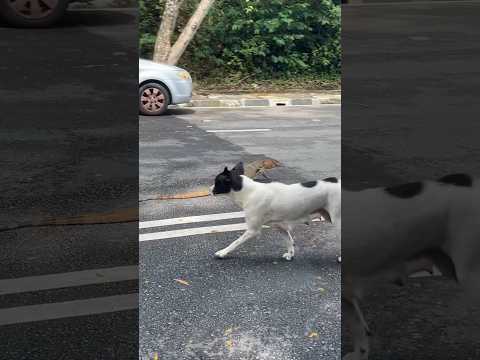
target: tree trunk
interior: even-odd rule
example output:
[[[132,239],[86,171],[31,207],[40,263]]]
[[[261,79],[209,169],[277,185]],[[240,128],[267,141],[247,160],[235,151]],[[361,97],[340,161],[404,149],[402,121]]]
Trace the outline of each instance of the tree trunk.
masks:
[[[164,11],[162,16],[162,20],[157,34],[154,51],[153,57],[153,61],[158,62],[166,62],[168,58],[171,48],[171,39],[175,28],[176,22],[181,4],[182,4],[183,0],[166,0]]]
[[[212,5],[214,4],[215,0],[201,0],[197,8],[185,27],[177,40],[173,46],[170,50],[168,57],[167,63],[172,65],[176,64],[183,54],[189,43],[192,39],[197,31]]]

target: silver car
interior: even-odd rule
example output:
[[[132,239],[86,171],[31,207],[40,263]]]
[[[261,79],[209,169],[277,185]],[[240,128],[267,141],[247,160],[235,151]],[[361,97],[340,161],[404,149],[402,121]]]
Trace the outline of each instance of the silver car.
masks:
[[[175,66],[157,63],[140,58],[139,63],[139,110],[142,115],[160,115],[164,113],[170,105],[190,102],[192,95],[192,80],[190,74],[185,70]]]

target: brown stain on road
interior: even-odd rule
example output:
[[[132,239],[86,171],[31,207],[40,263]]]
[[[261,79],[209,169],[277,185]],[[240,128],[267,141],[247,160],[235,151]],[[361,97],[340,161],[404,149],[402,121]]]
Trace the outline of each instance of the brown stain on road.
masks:
[[[39,226],[44,225],[77,225],[100,224],[131,222],[139,221],[139,212],[138,208],[127,208],[105,213],[89,213],[66,217],[60,217],[41,219],[33,222],[33,225]]]
[[[22,224],[17,224],[1,227],[0,231],[5,231],[16,230],[24,228],[47,226],[63,226],[86,225],[92,225],[139,222],[139,208],[133,208],[121,209],[103,213],[86,213],[73,216],[59,217],[47,217],[37,216],[31,222]],[[275,159],[268,158],[254,161],[249,163],[244,166],[245,170],[245,175],[251,178],[254,178],[259,175],[264,175],[266,171],[282,165]],[[209,196],[210,192],[208,188],[195,191],[170,195],[160,195],[156,197],[141,201],[152,200],[178,200],[196,198]]]

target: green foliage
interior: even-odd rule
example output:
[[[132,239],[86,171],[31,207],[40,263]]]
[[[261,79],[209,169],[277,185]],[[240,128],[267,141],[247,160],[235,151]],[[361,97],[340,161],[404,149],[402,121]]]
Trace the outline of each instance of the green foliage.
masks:
[[[331,0],[217,0],[215,4],[181,59],[181,66],[185,66],[198,78],[214,78],[251,76],[258,79],[279,78],[312,75],[339,75],[341,60],[340,33],[340,4]],[[143,57],[151,57],[161,9],[157,2],[140,0],[140,48]],[[177,25],[181,29],[193,12],[198,0],[185,0]]]
[[[139,0],[139,45],[141,56],[146,58],[150,58],[153,51],[155,42],[156,34],[160,20],[161,12],[163,9],[158,1],[144,0]]]

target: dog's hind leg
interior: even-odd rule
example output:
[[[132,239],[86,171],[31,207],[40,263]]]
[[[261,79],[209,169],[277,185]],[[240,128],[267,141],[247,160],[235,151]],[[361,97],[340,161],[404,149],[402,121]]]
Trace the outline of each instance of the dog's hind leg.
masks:
[[[353,302],[348,301],[350,300],[343,299],[342,304],[342,312],[344,312],[346,316],[347,324],[350,328],[352,332],[354,351],[347,354],[343,357],[343,360],[367,360],[369,356],[369,333],[361,312],[354,298]]]
[[[480,226],[477,221],[480,216],[480,207],[476,217],[471,216],[467,221],[462,222],[462,226],[454,231],[447,242],[442,248],[443,256],[438,253],[434,261],[444,276],[452,277],[461,285],[465,292],[466,298],[476,304],[480,303],[480,263],[477,256],[480,252]]]
[[[215,255],[218,258],[223,258],[227,256],[228,254],[236,249],[244,243],[249,240],[254,238],[259,235],[261,231],[259,229],[253,228],[249,228],[236,240],[230,244],[230,245],[223,249],[216,252]]]
[[[352,301],[352,303],[353,305],[358,318],[363,326],[367,335],[371,337],[372,333],[369,328],[363,315],[363,313],[360,308],[357,300],[355,297]]]

